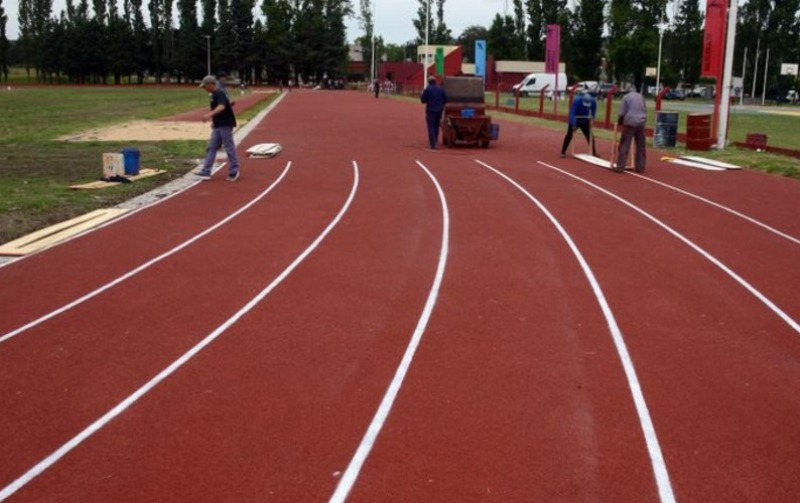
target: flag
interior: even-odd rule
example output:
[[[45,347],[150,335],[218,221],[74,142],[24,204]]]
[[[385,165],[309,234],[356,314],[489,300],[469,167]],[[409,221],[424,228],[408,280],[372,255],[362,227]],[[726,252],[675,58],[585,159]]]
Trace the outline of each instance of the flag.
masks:
[[[475,75],[478,76],[485,77],[486,73],[486,40],[475,40]]]
[[[727,0],[707,0],[706,7],[706,15],[702,53],[701,76],[721,79],[725,48],[725,40],[727,9]]]
[[[560,40],[560,25],[552,24],[546,27],[546,35],[545,72],[559,74]]]

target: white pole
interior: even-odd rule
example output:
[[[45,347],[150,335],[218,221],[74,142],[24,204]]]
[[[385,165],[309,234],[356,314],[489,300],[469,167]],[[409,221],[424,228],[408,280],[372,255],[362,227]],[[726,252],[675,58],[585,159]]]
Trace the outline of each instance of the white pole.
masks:
[[[764,75],[762,95],[762,107],[765,103],[765,101],[767,82],[767,77],[769,57],[769,48],[767,48],[766,53],[764,69]]]
[[[744,83],[746,75],[746,65],[748,48],[745,46],[744,51],[742,67],[742,75],[741,77],[742,81],[742,85],[740,89],[739,104],[743,106],[744,88]]]
[[[428,62],[428,55],[429,47],[428,49],[429,39],[430,13],[430,4],[431,0],[426,0],[426,17],[425,36],[424,59],[424,72],[423,87],[427,86],[428,74],[427,76]]]
[[[375,63],[376,59],[375,54],[375,4],[373,0],[372,5],[372,31],[371,67],[371,82],[375,85],[376,74],[375,73]]]
[[[660,93],[660,71],[662,55],[663,33],[661,22],[659,25],[659,37],[658,60],[657,68],[656,85],[656,94]]]
[[[752,88],[751,93],[751,97],[754,101],[756,94],[757,74],[760,52],[760,36],[757,41],[757,46],[754,65],[754,72]]]
[[[732,83],[732,71],[738,8],[738,0],[731,0],[728,13],[727,26],[727,36],[722,85],[721,108],[719,117],[717,145],[718,150],[726,148],[728,118],[730,109],[730,99]]]

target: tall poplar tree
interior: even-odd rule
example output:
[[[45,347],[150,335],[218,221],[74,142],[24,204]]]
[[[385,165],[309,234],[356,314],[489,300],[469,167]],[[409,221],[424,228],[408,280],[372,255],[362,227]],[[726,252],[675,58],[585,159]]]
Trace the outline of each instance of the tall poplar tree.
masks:
[[[3,1],[0,0],[0,75],[2,78],[3,82],[7,82],[9,74],[9,49],[10,45],[6,35],[6,28],[7,18],[3,6]]]

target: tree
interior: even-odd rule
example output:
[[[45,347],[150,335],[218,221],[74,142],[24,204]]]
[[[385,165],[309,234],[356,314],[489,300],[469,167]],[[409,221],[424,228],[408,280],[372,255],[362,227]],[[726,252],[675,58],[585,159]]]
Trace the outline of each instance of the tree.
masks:
[[[545,28],[545,23],[541,0],[526,0],[525,7],[529,22],[526,30],[527,40],[527,56],[529,60],[536,60],[543,61],[545,48],[544,44]]]
[[[372,51],[372,45],[374,33],[374,25],[372,5],[372,0],[360,0],[360,8],[359,25],[364,31],[364,35],[358,39],[361,47],[363,61],[368,69],[373,56]]]
[[[428,38],[428,42],[432,43],[435,30],[434,22],[435,22],[431,7],[433,3],[433,0],[418,0],[420,6],[417,12],[417,18],[413,20],[413,24],[417,32],[417,45],[423,45],[426,41],[426,25],[427,23]]]
[[[177,44],[175,58],[175,67],[179,73],[179,78],[182,77],[190,81],[202,78],[207,70],[204,63],[206,59],[204,42],[197,19],[197,0],[178,0],[178,8],[179,30],[177,36]]]
[[[446,25],[444,21],[444,5],[446,0],[436,0],[436,22],[431,43],[438,45],[450,45],[452,42],[452,34],[450,29]]]
[[[514,19],[510,16],[501,16],[497,13],[488,32],[487,43],[489,50],[497,60],[520,60],[525,58],[523,43],[522,45],[514,30]]]
[[[475,40],[488,40],[488,31],[485,27],[474,25],[466,28],[458,38],[457,40],[457,44],[462,46],[463,56],[466,61],[474,63],[475,61]]]
[[[2,0],[0,0],[0,75],[5,83],[8,81],[9,71],[9,49],[10,45],[6,35],[6,29],[7,17],[3,8]]]
[[[656,65],[659,35],[658,30],[654,30],[665,17],[667,0],[611,0],[610,15],[610,28],[609,55],[616,80],[632,80],[638,89],[642,89],[644,81],[644,75],[646,67]]]
[[[605,23],[605,0],[582,0],[573,14],[573,33],[566,51],[566,60],[570,62],[570,72],[580,80],[599,80],[599,71],[602,54],[600,49],[603,44],[603,31]]]
[[[695,83],[699,81],[702,55],[703,29],[703,18],[699,8],[699,0],[684,0],[681,4],[679,10],[675,16],[674,39],[672,46],[671,59],[678,72],[679,78],[682,82]]]

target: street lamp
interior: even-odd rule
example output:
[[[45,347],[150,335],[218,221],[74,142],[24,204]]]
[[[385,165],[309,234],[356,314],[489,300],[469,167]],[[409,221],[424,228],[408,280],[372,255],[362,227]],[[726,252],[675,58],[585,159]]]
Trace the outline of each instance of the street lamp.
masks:
[[[428,78],[427,73],[428,64],[429,38],[430,16],[430,6],[431,0],[426,0],[426,15],[425,38],[424,61],[424,71],[423,88],[427,83]]]
[[[658,58],[656,80],[656,95],[660,92],[661,88],[660,83],[660,72],[662,55],[663,35],[663,25],[659,22],[659,37]]]
[[[375,42],[375,3],[373,0],[372,5],[372,39],[371,43],[372,47],[371,52],[371,77],[373,85],[375,85],[376,78],[375,67],[376,63],[375,48],[376,47]]]
[[[204,35],[207,41],[207,75],[211,75],[211,53],[210,40],[211,36],[209,35]]]

